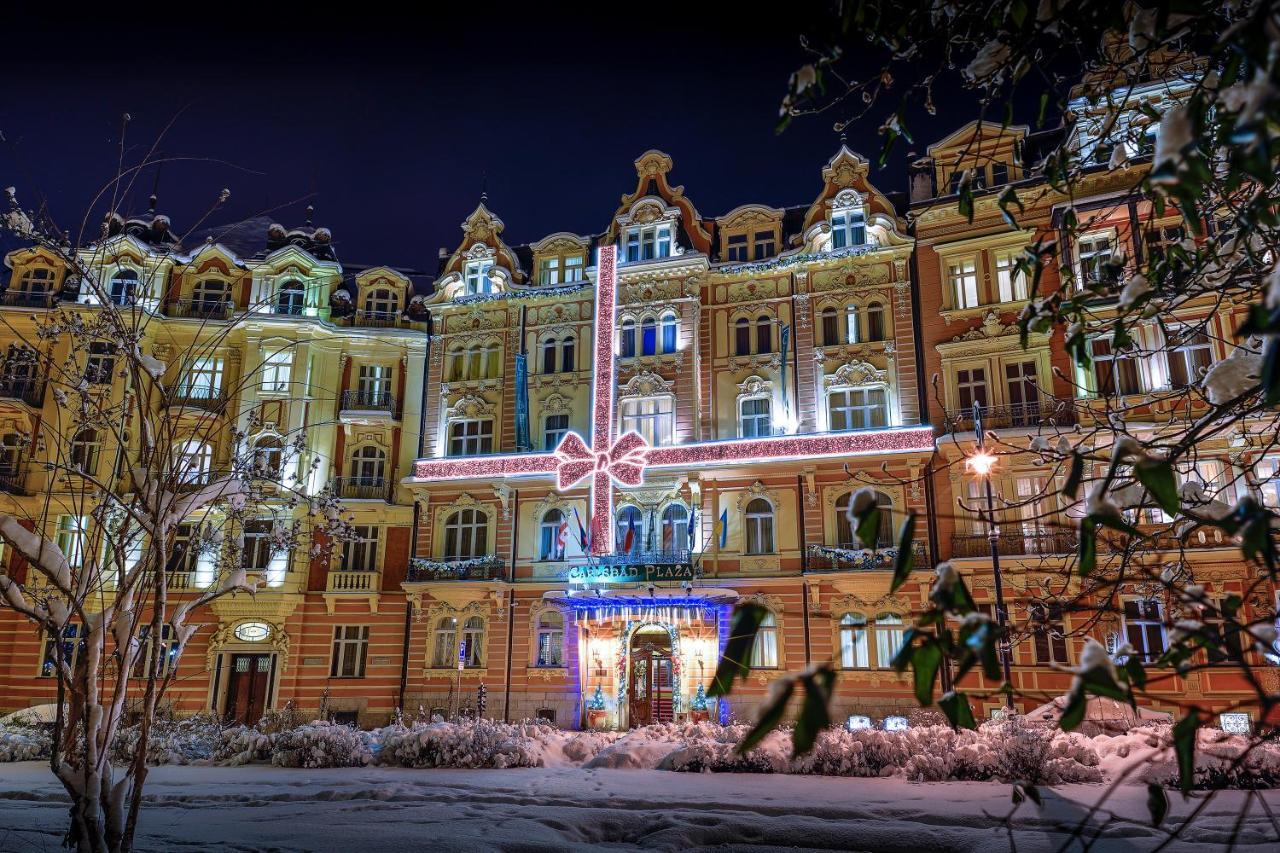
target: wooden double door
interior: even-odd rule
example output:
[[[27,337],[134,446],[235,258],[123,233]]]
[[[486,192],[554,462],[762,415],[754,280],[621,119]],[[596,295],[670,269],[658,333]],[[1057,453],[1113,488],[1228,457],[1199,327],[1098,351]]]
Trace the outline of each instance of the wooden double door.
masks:
[[[628,690],[629,700],[629,725],[633,727],[674,720],[672,654],[670,638],[664,631],[662,635],[637,632],[632,641],[629,658],[630,666]]]
[[[229,662],[225,714],[229,721],[252,725],[260,720],[265,710],[271,680],[272,654],[231,654]]]

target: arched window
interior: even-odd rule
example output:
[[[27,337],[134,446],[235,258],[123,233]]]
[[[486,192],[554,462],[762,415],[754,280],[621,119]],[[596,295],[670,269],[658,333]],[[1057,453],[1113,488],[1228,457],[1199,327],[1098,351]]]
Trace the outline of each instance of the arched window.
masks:
[[[850,491],[840,496],[835,504],[837,539],[837,547],[847,549],[860,549],[864,547],[857,537],[852,519],[849,512],[854,492]],[[891,497],[881,491],[875,491],[876,504],[880,511],[876,548],[892,547],[895,543],[893,513],[893,503]]]
[[[303,284],[296,279],[289,279],[282,283],[277,291],[275,309],[275,313],[284,315],[297,316],[303,313],[305,298],[305,290]]]
[[[679,504],[671,504],[664,510],[661,521],[662,551],[669,553],[692,549],[689,526],[689,514],[685,507]]]
[[[663,316],[661,323],[661,334],[662,342],[661,351],[664,353],[672,353],[676,351],[678,346],[678,320],[676,315],[670,313]]]
[[[369,292],[365,300],[364,308],[367,316],[372,319],[381,319],[386,320],[393,319],[399,308],[398,298],[394,292],[387,288],[378,288]]]
[[[452,668],[455,664],[457,644],[457,618],[445,616],[438,620],[434,633],[434,649],[432,663],[433,668]]]
[[[560,667],[564,665],[563,655],[564,615],[557,610],[544,610],[538,617],[536,636],[537,650],[536,667]]]
[[[772,505],[763,498],[755,498],[746,506],[746,554],[770,554],[775,552],[774,531],[774,513]]]
[[[478,343],[470,345],[467,350],[466,369],[464,375],[465,379],[476,379],[482,377],[483,363],[484,358],[482,346]]]
[[[558,348],[556,339],[552,338],[548,338],[542,344],[542,371],[545,375],[557,372],[558,368]]]
[[[11,432],[0,437],[0,477],[12,478],[17,476],[21,468],[24,446],[25,444],[21,435]]]
[[[869,654],[866,616],[861,613],[845,613],[840,620],[840,647],[842,668],[865,668],[869,666]]]
[[[880,341],[885,340],[886,335],[884,306],[879,303],[872,303],[867,307],[866,316],[866,324],[867,330],[866,341]]]
[[[386,452],[374,445],[367,445],[357,449],[352,453],[350,461],[350,475],[353,486],[380,487],[384,482],[386,466]]]
[[[746,318],[739,318],[735,324],[735,354],[741,356],[750,354],[751,350],[751,334],[750,321]]]
[[[462,637],[464,647],[462,656],[464,668],[479,668],[483,666],[484,638],[485,638],[484,621],[480,616],[472,616],[464,623]]]
[[[619,553],[628,554],[639,554],[643,549],[644,531],[643,516],[639,508],[632,506],[624,506],[618,511],[617,520],[617,549]]]
[[[876,642],[876,660],[875,665],[880,668],[889,668],[894,657],[902,647],[904,636],[904,621],[902,615],[891,613],[881,613],[876,616],[874,628]]]
[[[821,311],[822,342],[824,346],[831,346],[844,343],[840,331],[840,320],[839,313],[835,307],[827,307]]]
[[[625,319],[622,324],[620,331],[620,357],[625,358],[630,358],[635,356],[636,352],[636,326],[634,321],[630,319]]]
[[[70,448],[70,461],[71,467],[90,475],[96,475],[101,446],[101,440],[98,432],[91,428],[84,428],[74,435]]]
[[[133,304],[136,294],[139,276],[135,270],[127,268],[120,268],[112,277],[109,287],[109,296],[112,303],[123,306]]]
[[[567,373],[576,371],[576,344],[575,339],[571,334],[562,339],[561,346],[561,371]]]
[[[253,475],[267,479],[276,480],[281,476],[283,460],[283,444],[279,436],[265,436],[258,439],[254,446],[253,461]]]
[[[176,459],[176,472],[180,482],[188,484],[198,484],[207,482],[211,471],[213,454],[211,445],[195,440],[191,440],[178,445],[175,455]]]
[[[501,375],[500,358],[500,347],[496,342],[492,342],[485,345],[484,350],[484,355],[483,378],[496,378]]]
[[[756,353],[768,353],[773,352],[772,329],[772,319],[766,315],[762,315],[757,318],[756,325]]]
[[[488,517],[479,510],[469,508],[453,512],[445,522],[444,553],[445,559],[454,560],[468,559],[488,555],[487,540]]]
[[[778,629],[776,617],[772,611],[767,611],[763,617],[754,640],[751,665],[756,669],[770,669],[779,667],[778,650]]]
[[[851,304],[846,307],[846,342],[851,344],[859,342],[861,340],[859,328],[858,306]]]
[[[641,323],[641,347],[642,355],[654,355],[657,351],[657,333],[655,320],[651,317],[645,317]]]
[[[540,539],[539,560],[564,560],[565,550],[567,535],[567,520],[563,512],[555,507],[543,515],[540,525]]]

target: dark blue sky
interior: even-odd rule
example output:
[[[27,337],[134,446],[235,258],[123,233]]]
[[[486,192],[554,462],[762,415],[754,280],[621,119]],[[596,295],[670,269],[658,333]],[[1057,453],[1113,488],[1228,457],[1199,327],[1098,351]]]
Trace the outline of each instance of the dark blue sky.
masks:
[[[231,202],[209,222],[224,223],[267,212],[286,224],[301,223],[309,195],[318,222],[333,229],[341,260],[432,269],[439,246],[456,247],[461,220],[476,206],[485,174],[490,206],[505,222],[508,243],[526,242],[556,230],[602,231],[622,194],[634,188],[633,159],[650,147],[673,155],[674,175],[703,215],[721,214],[742,203],[809,203],[820,188],[820,169],[839,144],[828,117],[799,120],[780,136],[773,129],[788,73],[805,60],[796,36],[804,23],[781,12],[746,12],[749,23],[730,24],[736,13],[665,4],[617,21],[602,17],[602,6],[530,13],[480,3],[416,20],[385,18],[365,24],[314,5],[292,4],[293,13],[231,10],[222,5],[194,14],[151,4],[151,17],[92,20],[61,9],[26,13],[7,38],[6,91],[0,95],[0,179],[28,206],[44,196],[58,222],[75,226],[98,187],[114,173],[121,113],[130,112],[129,156],[135,160],[171,119],[175,122],[160,146],[167,155],[224,162],[171,162],[159,175],[160,206],[180,232],[191,228],[225,186],[232,190]],[[879,149],[874,123],[848,130],[849,144],[870,157]],[[872,179],[886,190],[904,188],[904,151]],[[139,178],[129,208],[143,211],[156,175]]]

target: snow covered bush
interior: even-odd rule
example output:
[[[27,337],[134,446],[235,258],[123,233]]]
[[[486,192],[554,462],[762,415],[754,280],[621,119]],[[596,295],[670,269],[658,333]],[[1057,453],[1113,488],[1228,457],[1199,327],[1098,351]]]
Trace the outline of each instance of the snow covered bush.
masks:
[[[0,724],[0,763],[48,759],[52,747],[51,730],[43,725],[26,725],[20,722],[11,722],[6,724]]]
[[[275,734],[271,738],[271,763],[276,766],[309,768],[346,767],[364,766],[373,763],[373,755],[364,732],[350,726],[321,721],[316,721],[309,724]]]
[[[201,714],[179,719],[158,718],[152,726],[146,749],[146,762],[150,765],[176,764],[181,765],[212,760],[222,741],[223,724],[214,716]],[[140,738],[139,725],[120,728],[112,745],[112,760],[122,764],[127,763],[137,751]]]
[[[381,730],[377,736],[381,746],[378,756],[379,763],[407,767],[494,768],[542,766],[544,756],[549,745],[564,740],[566,733],[550,725],[537,723],[508,724],[489,720],[460,719],[455,721],[393,726]]]
[[[273,737],[252,727],[240,725],[222,731],[213,758],[214,764],[235,766],[260,761],[270,761]]]

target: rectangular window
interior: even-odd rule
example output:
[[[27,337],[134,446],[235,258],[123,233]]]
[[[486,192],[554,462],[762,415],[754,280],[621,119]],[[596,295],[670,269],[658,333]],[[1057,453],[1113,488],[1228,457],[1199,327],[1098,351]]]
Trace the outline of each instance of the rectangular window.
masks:
[[[748,260],[748,238],[746,234],[740,234],[736,235],[731,235],[727,238],[726,251],[728,261],[744,261]]]
[[[855,388],[830,393],[828,397],[829,427],[832,431],[854,430],[886,426],[888,421],[886,391],[882,388]]]
[[[293,360],[293,352],[288,349],[269,353],[263,363],[262,391],[267,392],[288,392],[290,384]]]
[[[563,627],[553,624],[544,624],[539,626],[537,638],[537,667],[563,667]]]
[[[774,232],[770,231],[756,232],[753,239],[753,258],[757,260],[764,259],[773,256],[776,250],[776,244]]]
[[[167,675],[176,667],[178,648],[178,642],[171,625],[162,625],[160,658],[157,663],[156,678],[163,678]],[[147,677],[147,667],[153,653],[150,640],[150,625],[143,625],[140,630],[139,639],[141,650],[136,660],[134,670],[134,677],[143,678]]]
[[[1203,330],[1182,329],[1170,332],[1169,343],[1171,347],[1167,353],[1170,385],[1175,388],[1186,388],[1198,382],[1212,363],[1212,346],[1208,336]]]
[[[584,280],[584,258],[580,255],[570,256],[564,258],[564,270],[563,281],[566,283],[576,283]]]
[[[834,308],[830,308],[823,311],[821,316],[822,322],[822,338],[824,345],[828,346],[838,344],[842,342],[842,336],[840,330],[840,315]]]
[[[557,256],[556,258],[545,258],[540,261],[539,276],[539,284],[544,285],[555,285],[560,283],[560,260]]]
[[[860,246],[866,243],[865,214],[861,208],[852,208],[833,211],[831,220],[832,238],[832,249],[838,249]]]
[[[464,271],[464,295],[470,295],[488,294],[492,292],[492,280],[489,275],[493,265],[493,260],[486,259],[467,262]]]
[[[1165,627],[1163,622],[1161,604],[1156,600],[1126,600],[1123,605],[1125,634],[1127,640],[1137,653],[1142,661],[1149,663],[1159,658],[1167,649]]]
[[[995,253],[995,267],[996,271],[999,301],[1003,303],[1018,301],[1025,301],[1028,297],[1028,293],[1026,276],[1018,269],[1017,264],[1020,253],[1012,250],[1008,250]]]
[[[243,567],[250,570],[265,571],[271,562],[273,550],[272,533],[273,525],[271,521],[265,520],[247,521],[244,526],[242,563]]]
[[[1210,607],[1204,608],[1200,618],[1213,641],[1206,645],[1207,658],[1210,663],[1219,664],[1236,662],[1242,660],[1243,648],[1239,624],[1242,620],[1238,612],[1229,619],[1224,612],[1222,601],[1217,601]]]
[[[740,436],[744,438],[764,437],[772,435],[771,414],[771,404],[768,398],[745,399],[741,403],[740,426]]]
[[[224,359],[215,357],[206,357],[193,360],[184,375],[180,386],[183,396],[193,399],[215,399],[221,394],[224,374]]]
[[[57,661],[62,660],[73,672],[78,656],[85,653],[86,645],[86,635],[81,626],[75,623],[64,626],[60,640],[52,638],[45,631],[40,677],[54,677],[57,672]]]
[[[1185,236],[1183,225],[1169,225],[1167,226],[1158,226],[1146,231],[1144,238],[1148,255],[1151,259],[1163,259],[1167,254],[1170,248],[1183,240]]]
[[[450,423],[448,456],[468,456],[493,453],[493,422],[490,418],[481,420],[455,420]]]
[[[92,384],[111,384],[114,376],[116,345],[105,341],[91,341],[89,345],[86,366],[86,381]]]
[[[1274,511],[1280,511],[1280,456],[1271,455],[1256,460],[1253,469],[1253,477],[1263,505]]]
[[[1102,281],[1104,277],[1104,268],[1111,259],[1112,255],[1111,237],[1105,235],[1095,235],[1087,237],[1083,237],[1079,240],[1077,251],[1082,286]]]
[[[334,634],[330,677],[341,678],[364,678],[368,648],[369,634],[369,626],[334,626]]]
[[[378,567],[377,561],[380,535],[380,528],[375,525],[353,525],[352,530],[353,538],[343,542],[342,570],[357,572],[375,572]]]
[[[972,418],[974,406],[978,405],[985,409],[989,401],[985,368],[968,368],[957,370],[957,393],[961,417],[967,419]]]
[[[391,391],[391,367],[384,365],[361,365],[359,369],[357,389],[363,400],[368,404],[374,404]]]
[[[1046,604],[1036,604],[1031,606],[1031,624],[1034,637],[1036,664],[1067,664],[1067,640],[1065,634],[1062,605],[1057,603]]]
[[[1138,365],[1135,357],[1127,353],[1113,353],[1111,339],[1099,337],[1091,340],[1091,348],[1094,365],[1095,389],[1097,394],[1103,396],[1132,395],[1141,393]]]
[[[544,424],[544,439],[543,446],[545,450],[554,450],[569,430],[569,414],[556,414],[546,416]]]
[[[66,557],[71,569],[79,569],[83,564],[88,520],[88,516],[70,515],[62,515],[58,517],[55,541],[58,547]]]
[[[625,257],[627,263],[669,257],[671,253],[671,226],[668,222],[654,225],[637,226],[629,229],[626,234]]]
[[[866,619],[859,614],[847,614],[841,619],[840,628],[840,641],[841,667],[847,669],[869,667],[869,649]]]
[[[621,432],[635,431],[645,438],[650,446],[668,446],[673,442],[674,420],[674,400],[668,396],[652,398],[630,399],[622,401]]]
[[[967,258],[948,264],[948,277],[954,308],[960,309],[976,307],[980,304],[978,290],[978,281],[976,269],[976,258]]]
[[[1040,403],[1036,365],[1035,361],[1022,361],[1005,365],[1005,372],[1007,395],[1010,411],[1011,425],[1017,427],[1035,426],[1039,421],[1040,413]]]
[[[1009,165],[1002,161],[996,161],[991,163],[990,169],[991,173],[991,186],[1000,186],[1006,184],[1009,179]]]

